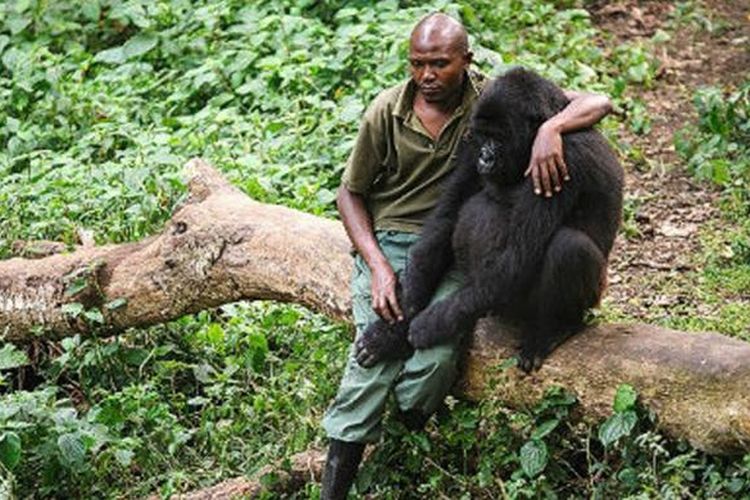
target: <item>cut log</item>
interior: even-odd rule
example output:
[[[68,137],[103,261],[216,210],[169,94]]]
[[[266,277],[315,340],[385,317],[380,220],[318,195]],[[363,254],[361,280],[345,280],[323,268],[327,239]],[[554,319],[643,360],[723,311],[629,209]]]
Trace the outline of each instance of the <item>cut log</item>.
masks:
[[[0,262],[0,329],[6,340],[24,344],[39,335],[54,339],[76,334],[103,334],[160,323],[188,314],[237,300],[268,299],[299,303],[341,321],[349,321],[350,304],[348,286],[351,264],[349,243],[341,224],[283,207],[258,203],[245,196],[205,162],[196,159],[189,162],[189,195],[160,234],[137,243],[80,248],[73,252],[34,260],[15,258]],[[481,398],[491,386],[511,408],[530,404],[552,385],[561,385],[578,396],[583,416],[597,420],[609,415],[616,386],[627,382],[635,387],[645,405],[657,412],[659,427],[672,436],[688,440],[693,446],[711,453],[726,454],[750,452],[750,344],[714,333],[686,333],[644,325],[609,325],[590,328],[561,346],[534,375],[525,376],[514,369],[506,371],[502,384],[488,384],[488,376],[499,361],[515,354],[513,336],[496,322],[486,320],[478,326],[470,349],[464,377],[459,386],[465,396]],[[80,309],[102,313],[84,315]]]

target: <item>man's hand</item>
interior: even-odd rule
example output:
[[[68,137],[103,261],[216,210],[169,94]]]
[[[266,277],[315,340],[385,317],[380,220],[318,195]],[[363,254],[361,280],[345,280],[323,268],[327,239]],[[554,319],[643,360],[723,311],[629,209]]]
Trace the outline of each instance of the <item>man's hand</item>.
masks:
[[[398,279],[391,266],[386,261],[373,266],[371,270],[371,284],[372,308],[382,319],[391,324],[397,321],[403,320],[403,314],[398,301],[397,295]]]
[[[568,169],[564,160],[562,139],[561,134],[593,126],[612,110],[611,101],[605,96],[565,90],[565,96],[571,101],[561,112],[550,118],[539,128],[532,147],[530,163],[525,173],[526,176],[531,175],[535,194],[549,197],[562,189],[562,182],[570,179]]]
[[[544,197],[551,197],[554,192],[562,191],[562,182],[570,179],[567,167],[564,160],[562,139],[560,131],[549,122],[545,122],[538,130],[532,148],[529,166],[525,172],[525,176],[531,175],[535,194],[540,195],[544,193]]]

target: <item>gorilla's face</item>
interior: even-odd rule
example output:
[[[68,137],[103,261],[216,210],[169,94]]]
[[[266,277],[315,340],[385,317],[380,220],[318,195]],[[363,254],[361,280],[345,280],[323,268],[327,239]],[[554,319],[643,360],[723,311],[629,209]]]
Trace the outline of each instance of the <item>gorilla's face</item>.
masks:
[[[471,129],[472,144],[477,172],[490,181],[502,184],[517,182],[510,177],[509,167],[506,163],[505,157],[509,146],[510,137],[505,132],[509,128],[503,124],[501,115],[496,115],[489,119],[485,119],[479,112],[474,118]]]
[[[494,82],[484,91],[476,104],[470,127],[473,144],[474,158],[477,171],[488,181],[500,184],[513,184],[521,181],[529,160],[531,144],[535,135],[536,120],[527,115],[523,100],[503,86]]]
[[[500,167],[498,164],[500,157],[500,143],[491,137],[479,137],[478,139],[479,152],[476,165],[478,173],[482,175],[491,175],[497,171]]]

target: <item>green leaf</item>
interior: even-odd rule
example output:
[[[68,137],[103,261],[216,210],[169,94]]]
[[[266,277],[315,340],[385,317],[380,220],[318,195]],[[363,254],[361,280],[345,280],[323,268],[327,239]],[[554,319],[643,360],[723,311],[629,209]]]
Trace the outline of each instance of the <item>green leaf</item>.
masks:
[[[22,31],[31,24],[32,19],[31,16],[17,16],[9,18],[5,21],[5,25],[9,28],[12,35],[16,35]]]
[[[75,318],[79,316],[84,310],[83,304],[75,302],[64,304],[61,308],[61,312],[66,315]]]
[[[128,40],[122,47],[123,52],[126,59],[131,59],[145,54],[154,48],[158,43],[158,38],[152,34],[139,34]]]
[[[71,297],[79,293],[85,289],[88,284],[87,280],[85,276],[82,276],[77,278],[71,283],[66,287],[64,294],[67,297]]]
[[[120,308],[126,305],[127,303],[127,299],[120,297],[104,304],[104,307],[108,310],[115,310]]]
[[[622,413],[616,413],[610,417],[603,423],[599,429],[599,439],[605,447],[617,441],[621,438],[630,434],[634,428],[637,422],[637,416],[635,412],[631,411],[627,411]]]
[[[559,419],[552,419],[546,421],[537,427],[532,434],[532,439],[540,439],[547,435],[551,432],[557,427],[559,423]]]
[[[85,319],[92,323],[100,324],[104,324],[105,320],[101,311],[97,309],[88,309],[83,314]]]
[[[76,433],[67,433],[59,436],[57,442],[63,463],[69,466],[81,463],[85,457],[85,446],[80,436]]]
[[[6,35],[0,35],[0,53],[2,53],[6,46],[8,46],[10,42],[10,38]]]
[[[19,351],[13,344],[5,344],[0,351],[0,370],[5,370],[27,365],[29,362],[27,355],[23,351]]]
[[[124,467],[128,467],[131,464],[134,453],[131,449],[117,449],[114,453],[115,458],[120,465]]]
[[[83,15],[91,21],[98,21],[100,17],[101,13],[101,9],[99,4],[99,0],[85,0],[81,6],[81,11]]]
[[[204,339],[211,345],[217,348],[219,348],[223,346],[225,338],[225,334],[224,330],[220,324],[216,323],[211,323],[206,329]]]
[[[252,368],[257,372],[262,369],[267,355],[269,351],[267,340],[263,333],[253,332],[247,336],[248,344],[248,351],[246,355],[249,357]]]
[[[542,472],[546,467],[548,460],[548,453],[547,448],[544,442],[539,440],[530,440],[520,449],[520,458],[522,470],[528,477],[533,478]]]
[[[637,399],[637,394],[634,388],[627,384],[622,384],[618,386],[614,400],[614,404],[613,407],[615,412],[620,413],[633,409]]]
[[[94,61],[112,64],[121,64],[126,61],[127,57],[122,47],[115,47],[117,48],[108,49],[100,52],[95,56]]]
[[[19,463],[21,456],[21,439],[15,432],[5,432],[0,435],[0,462],[8,469],[12,469]]]

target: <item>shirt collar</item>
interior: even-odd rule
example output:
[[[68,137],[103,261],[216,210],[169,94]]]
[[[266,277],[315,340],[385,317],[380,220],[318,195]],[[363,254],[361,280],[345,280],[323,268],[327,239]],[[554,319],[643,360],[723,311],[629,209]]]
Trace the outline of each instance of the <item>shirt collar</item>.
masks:
[[[453,115],[461,115],[470,107],[479,95],[481,91],[479,84],[480,77],[478,73],[470,70],[465,75],[462,103],[454,110]],[[392,113],[395,116],[407,120],[413,111],[413,103],[417,88],[413,80],[410,78],[402,88],[399,94]]]

